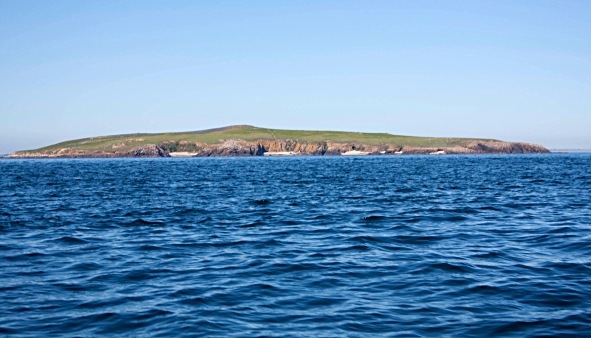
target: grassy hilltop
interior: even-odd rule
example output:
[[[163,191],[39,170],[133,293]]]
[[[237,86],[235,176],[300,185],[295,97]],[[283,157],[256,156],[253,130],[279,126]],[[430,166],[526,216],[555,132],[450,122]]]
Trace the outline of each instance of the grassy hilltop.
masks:
[[[328,131],[316,131],[288,130],[261,128],[252,126],[242,125],[200,131],[188,132],[164,133],[152,134],[142,133],[95,137],[68,141],[29,151],[40,152],[67,148],[79,150],[94,150],[111,151],[115,148],[122,151],[128,150],[145,144],[158,144],[164,141],[176,141],[199,142],[210,144],[218,144],[230,139],[237,139],[247,141],[270,140],[282,140],[289,139],[304,142],[320,142],[329,140],[338,143],[359,143],[378,146],[387,144],[414,147],[423,147],[427,148],[438,147],[451,147],[460,145],[475,139],[457,138],[445,138],[402,136],[385,133],[371,133]]]

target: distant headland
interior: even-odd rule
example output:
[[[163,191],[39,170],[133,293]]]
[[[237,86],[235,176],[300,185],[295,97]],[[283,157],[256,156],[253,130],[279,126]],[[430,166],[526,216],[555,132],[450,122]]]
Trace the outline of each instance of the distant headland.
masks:
[[[310,155],[394,155],[427,154],[439,155],[450,154],[498,154],[549,153],[550,151],[541,145],[517,142],[506,142],[489,139],[427,137],[402,136],[383,133],[372,133],[325,131],[286,130],[262,128],[245,125],[240,125],[199,131],[149,134],[131,134],[94,137],[63,142],[34,150],[19,151],[4,157],[9,158],[107,158],[130,157],[199,157],[222,156],[287,156]]]

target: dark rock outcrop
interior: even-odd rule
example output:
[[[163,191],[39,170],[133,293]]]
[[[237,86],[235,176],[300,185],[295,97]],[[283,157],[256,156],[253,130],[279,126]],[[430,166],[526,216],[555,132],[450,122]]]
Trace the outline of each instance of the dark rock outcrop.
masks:
[[[169,152],[165,151],[153,144],[147,144],[131,150],[127,152],[125,157],[169,157]]]

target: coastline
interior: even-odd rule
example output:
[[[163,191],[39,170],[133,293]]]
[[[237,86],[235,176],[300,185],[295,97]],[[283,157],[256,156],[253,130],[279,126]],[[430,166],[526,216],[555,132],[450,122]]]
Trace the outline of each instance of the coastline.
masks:
[[[171,157],[176,158],[199,157],[247,157],[251,156],[268,157],[321,156],[390,156],[423,155],[435,156],[456,155],[511,154],[548,154],[553,153],[540,145],[524,143],[514,143],[498,141],[484,141],[474,142],[465,146],[445,147],[410,147],[386,145],[378,146],[351,143],[339,144],[328,141],[320,143],[296,143],[295,150],[286,149],[287,141],[267,141],[249,142],[241,140],[230,140],[218,145],[199,144],[200,148],[198,151],[169,151],[165,144],[149,144],[133,148],[128,151],[116,151],[82,150],[63,148],[51,151],[33,151],[17,152],[0,158],[7,159],[45,158],[49,159],[56,158],[158,158]]]
[[[543,154],[552,152],[541,145],[521,142],[508,142],[491,139],[475,139],[440,137],[423,137],[396,135],[384,133],[367,133],[332,131],[281,130],[241,125],[194,132],[151,134],[130,134],[96,137],[67,141],[33,150],[18,151],[2,158],[93,158],[188,157],[287,156],[341,156],[420,155],[494,154]]]

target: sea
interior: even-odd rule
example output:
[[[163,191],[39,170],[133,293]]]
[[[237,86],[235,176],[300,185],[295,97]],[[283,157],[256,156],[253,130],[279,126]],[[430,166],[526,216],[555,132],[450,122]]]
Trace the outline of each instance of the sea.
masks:
[[[0,160],[0,336],[35,337],[93,337],[97,336],[154,337],[591,337],[591,153],[571,154],[318,157]]]

